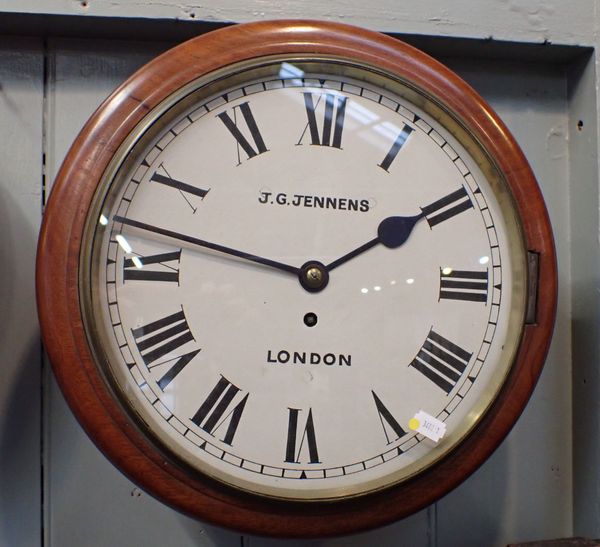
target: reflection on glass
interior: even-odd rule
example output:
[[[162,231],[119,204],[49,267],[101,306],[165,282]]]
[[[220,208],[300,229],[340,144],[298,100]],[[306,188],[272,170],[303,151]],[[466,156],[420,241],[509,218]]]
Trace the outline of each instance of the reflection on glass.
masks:
[[[304,71],[303,71],[291,63],[283,62],[281,65],[279,72],[279,77],[282,79],[291,79],[294,85],[302,85],[301,79],[304,75]]]
[[[102,214],[101,214],[99,219],[99,223],[104,226],[105,226],[108,224],[108,220],[106,216]]]
[[[378,124],[373,128],[376,132],[383,136],[387,143],[388,140],[394,141],[398,135],[402,133],[403,129],[399,127],[395,124],[386,121]]]
[[[126,253],[130,253],[132,252],[132,248],[125,238],[125,237],[120,234],[117,234],[115,238],[117,242],[124,251]]]
[[[136,256],[135,256],[131,259],[133,263],[133,264],[139,269],[143,268],[143,264],[140,258]]]
[[[489,262],[489,258],[488,256],[484,256],[479,259],[479,263],[483,265],[488,263]]]
[[[410,285],[411,284],[413,284],[415,280],[413,279],[415,278],[408,278],[407,280],[406,278],[406,283]]]
[[[346,114],[355,120],[360,124],[366,125],[371,124],[379,119],[379,116],[378,116],[370,110],[361,105],[357,104],[358,103],[349,102],[346,109]]]
[[[442,270],[442,274],[446,276],[450,275],[452,273],[453,269],[449,267],[444,267]]]

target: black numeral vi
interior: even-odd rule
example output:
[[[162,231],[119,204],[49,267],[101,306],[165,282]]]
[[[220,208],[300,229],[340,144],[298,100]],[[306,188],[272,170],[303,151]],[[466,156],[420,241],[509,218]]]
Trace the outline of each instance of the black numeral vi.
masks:
[[[299,415],[302,409],[288,408],[289,412],[285,462],[291,463],[300,463],[300,454],[305,442],[308,447],[309,463],[320,463],[317,449],[315,429],[313,420],[312,409],[309,409],[305,425],[301,435],[300,441],[298,444],[298,435]]]

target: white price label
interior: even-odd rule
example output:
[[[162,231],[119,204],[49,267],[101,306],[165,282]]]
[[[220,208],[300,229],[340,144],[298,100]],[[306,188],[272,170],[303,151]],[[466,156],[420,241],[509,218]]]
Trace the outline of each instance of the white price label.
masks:
[[[409,422],[409,428],[423,435],[434,442],[438,442],[444,435],[446,431],[446,424],[440,420],[428,414],[421,409]]]

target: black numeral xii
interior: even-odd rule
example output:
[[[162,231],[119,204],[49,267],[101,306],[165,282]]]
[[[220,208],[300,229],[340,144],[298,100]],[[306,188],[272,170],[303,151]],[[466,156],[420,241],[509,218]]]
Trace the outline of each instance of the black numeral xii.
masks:
[[[329,146],[341,149],[342,137],[346,109],[347,97],[327,93],[318,95],[308,92],[303,93],[308,122],[297,144],[300,145],[308,128],[312,145]],[[323,121],[320,125],[317,119],[317,108],[323,99],[325,101],[324,108]]]

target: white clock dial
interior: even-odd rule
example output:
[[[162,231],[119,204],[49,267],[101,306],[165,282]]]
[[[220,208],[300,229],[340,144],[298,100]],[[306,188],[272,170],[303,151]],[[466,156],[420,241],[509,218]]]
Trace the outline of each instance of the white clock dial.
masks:
[[[454,120],[426,98],[400,83],[338,61],[305,63],[291,59],[233,71],[210,85],[198,82],[150,115],[107,174],[98,195],[88,288],[83,294],[91,338],[113,386],[165,453],[227,484],[264,495],[295,499],[320,499],[363,494],[410,477],[448,453],[467,434],[493,400],[513,360],[525,308],[524,253],[512,203],[490,161]],[[443,437],[436,441],[418,432],[415,417],[420,411],[446,425]]]

